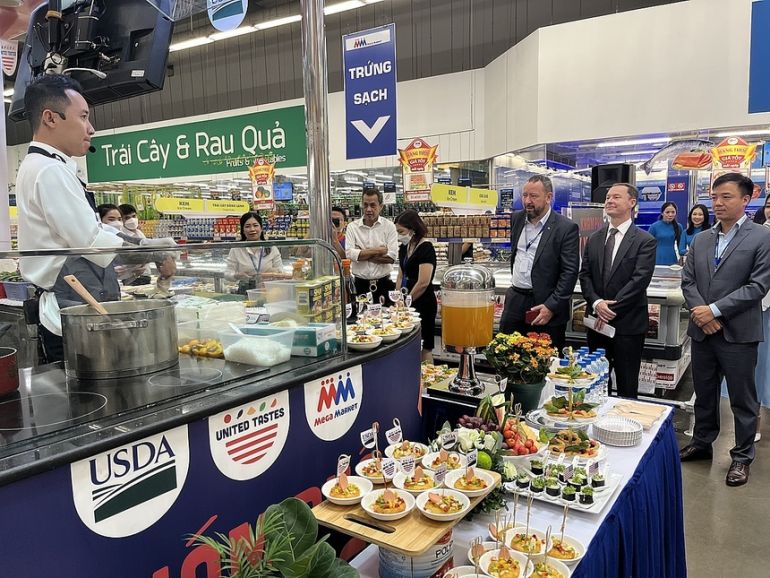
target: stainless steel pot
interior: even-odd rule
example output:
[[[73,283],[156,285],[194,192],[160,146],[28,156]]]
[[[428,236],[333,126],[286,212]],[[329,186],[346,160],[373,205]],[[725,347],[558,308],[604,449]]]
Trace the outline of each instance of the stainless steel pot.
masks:
[[[66,375],[84,379],[108,379],[146,374],[169,368],[178,364],[178,341],[174,305],[166,300],[141,300],[143,301],[105,302],[101,304],[109,311],[107,316],[99,314],[90,305],[80,305],[61,309]]]

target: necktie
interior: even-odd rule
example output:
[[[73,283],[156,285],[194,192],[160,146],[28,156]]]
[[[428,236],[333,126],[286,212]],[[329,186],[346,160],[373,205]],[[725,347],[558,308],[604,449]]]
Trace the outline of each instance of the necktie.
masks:
[[[609,228],[609,235],[605,244],[604,253],[603,280],[603,285],[605,288],[609,280],[612,267],[614,247],[615,247],[615,236],[618,231],[616,228]]]

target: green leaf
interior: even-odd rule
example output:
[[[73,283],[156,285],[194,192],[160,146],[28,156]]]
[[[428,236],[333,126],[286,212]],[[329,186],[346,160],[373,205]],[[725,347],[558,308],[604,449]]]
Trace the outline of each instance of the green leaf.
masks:
[[[282,514],[281,522],[283,531],[292,536],[291,549],[291,560],[296,560],[298,556],[312,547],[316,540],[318,531],[318,524],[309,507],[306,503],[294,497],[289,497],[279,504],[268,507],[267,513],[271,513],[271,509],[277,510]]]
[[[346,562],[338,558],[335,558],[331,567],[329,576],[336,578],[359,578],[360,576],[358,571]]]

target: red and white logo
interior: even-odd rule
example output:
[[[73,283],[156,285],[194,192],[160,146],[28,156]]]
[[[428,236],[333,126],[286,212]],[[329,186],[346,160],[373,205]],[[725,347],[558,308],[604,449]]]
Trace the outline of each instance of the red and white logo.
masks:
[[[237,407],[209,418],[209,435],[212,457],[219,470],[229,478],[237,480],[249,480],[261,475],[273,464],[283,449],[288,435],[290,420],[288,391],[283,391],[248,404]]]
[[[355,422],[362,403],[363,392],[362,373],[361,365],[357,365],[328,375],[305,384],[305,412],[308,425],[316,436],[325,441],[332,441],[340,438],[348,431]]]

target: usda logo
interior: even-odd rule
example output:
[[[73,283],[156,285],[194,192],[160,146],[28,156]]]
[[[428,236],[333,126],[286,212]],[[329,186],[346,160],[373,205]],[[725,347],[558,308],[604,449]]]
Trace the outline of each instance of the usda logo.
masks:
[[[189,452],[187,426],[182,426],[71,464],[71,477],[75,507],[83,523],[95,533],[108,537],[119,538],[133,535],[150,527],[162,517],[171,507],[180,493],[186,479],[189,466]]]

